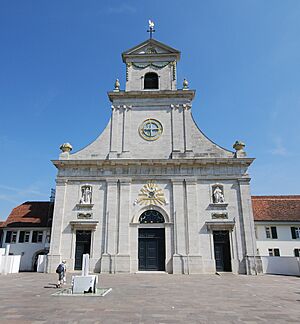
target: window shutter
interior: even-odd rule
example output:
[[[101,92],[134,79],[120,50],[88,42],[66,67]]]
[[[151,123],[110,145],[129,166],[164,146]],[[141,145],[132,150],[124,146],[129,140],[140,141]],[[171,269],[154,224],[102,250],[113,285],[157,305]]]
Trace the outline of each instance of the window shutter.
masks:
[[[278,238],[277,233],[277,229],[274,225],[274,227],[271,227],[272,237],[273,239],[277,239]]]
[[[19,243],[23,243],[24,242],[24,238],[25,232],[24,231],[20,231],[19,239]]]
[[[32,239],[32,243],[37,243],[37,238],[38,232],[37,231],[33,231]]]
[[[5,244],[6,243],[10,243],[11,241],[11,236],[12,232],[11,231],[7,231],[6,234]]]
[[[295,227],[291,227],[291,231],[292,239],[296,239],[297,238],[296,235],[296,228]]]

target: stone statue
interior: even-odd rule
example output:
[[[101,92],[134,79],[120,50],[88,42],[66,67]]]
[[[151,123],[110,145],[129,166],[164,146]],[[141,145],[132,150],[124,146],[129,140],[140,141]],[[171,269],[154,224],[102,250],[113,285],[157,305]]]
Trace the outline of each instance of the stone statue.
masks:
[[[83,186],[81,189],[81,196],[80,203],[83,204],[91,204],[92,202],[92,190],[91,186]]]
[[[222,191],[220,187],[218,186],[216,187],[215,188],[213,192],[213,202],[216,203],[224,203],[225,199],[224,201],[224,196]]]

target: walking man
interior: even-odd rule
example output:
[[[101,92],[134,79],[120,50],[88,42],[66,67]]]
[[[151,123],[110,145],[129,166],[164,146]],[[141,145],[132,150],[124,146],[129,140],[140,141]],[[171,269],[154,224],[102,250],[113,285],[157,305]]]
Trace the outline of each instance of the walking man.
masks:
[[[66,273],[66,262],[67,261],[63,260],[62,261],[58,266],[56,270],[56,272],[58,275],[58,282],[56,286],[58,288],[60,288],[66,281],[66,277],[65,279]]]

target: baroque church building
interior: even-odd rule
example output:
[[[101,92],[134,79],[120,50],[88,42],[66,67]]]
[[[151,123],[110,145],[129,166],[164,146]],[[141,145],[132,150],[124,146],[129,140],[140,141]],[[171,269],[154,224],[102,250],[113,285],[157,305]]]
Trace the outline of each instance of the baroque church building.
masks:
[[[59,159],[52,161],[58,170],[56,182],[56,192],[50,250],[48,257],[48,272],[54,272],[61,259],[66,259],[69,269],[79,270],[82,266],[82,254],[90,253],[90,271],[105,273],[134,273],[140,271],[161,271],[177,274],[190,274],[213,273],[217,271],[229,271],[242,274],[257,274],[256,245],[250,191],[250,178],[247,171],[254,158],[246,157],[243,143],[237,141],[234,146],[235,152],[220,147],[205,136],[194,122],[191,111],[195,90],[189,89],[187,79],[183,83],[183,87],[178,90],[176,66],[180,58],[180,52],[151,38],[124,52],[122,58],[126,68],[126,90],[120,90],[120,82],[116,81],[114,90],[107,94],[111,103],[111,118],[103,133],[92,143],[76,153],[71,154],[72,146],[68,143],[62,144]]]

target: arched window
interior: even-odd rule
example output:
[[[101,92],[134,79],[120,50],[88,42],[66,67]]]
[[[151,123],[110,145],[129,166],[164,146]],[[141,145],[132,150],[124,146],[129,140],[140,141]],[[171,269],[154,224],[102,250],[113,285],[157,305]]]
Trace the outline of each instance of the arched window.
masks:
[[[146,73],[144,77],[144,89],[158,89],[158,76],[157,74],[153,72],[148,72],[150,73]]]
[[[164,218],[158,211],[154,210],[147,210],[139,217],[139,221],[141,224],[156,223],[163,223],[165,222]]]

